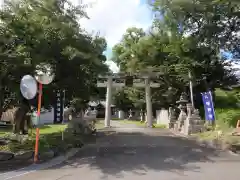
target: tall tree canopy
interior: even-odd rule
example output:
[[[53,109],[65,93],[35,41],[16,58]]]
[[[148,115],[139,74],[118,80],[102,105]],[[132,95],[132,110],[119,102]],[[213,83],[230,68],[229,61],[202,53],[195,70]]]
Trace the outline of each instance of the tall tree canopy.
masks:
[[[201,0],[197,1],[171,0],[155,0],[151,5],[156,17],[149,32],[145,32],[141,29],[133,28],[128,29],[123,36],[122,41],[113,48],[113,59],[120,67],[120,71],[146,71],[147,68],[151,71],[159,71],[163,73],[157,80],[161,87],[153,90],[153,100],[160,105],[167,105],[175,103],[177,97],[181,91],[185,91],[189,81],[188,72],[192,73],[196,94],[209,88],[213,89],[221,85],[226,85],[233,84],[237,82],[233,69],[230,64],[220,57],[220,49],[228,50],[232,52],[236,52],[238,47],[239,42],[236,35],[239,31],[237,24],[239,20],[238,15],[238,4],[230,3],[219,1],[208,1]],[[219,15],[223,10],[223,20]]]
[[[43,63],[48,63],[52,65],[55,74],[55,78],[52,84],[44,87],[45,94],[43,102],[45,106],[51,105],[52,101],[53,89],[62,89],[66,90],[66,101],[69,102],[75,98],[80,99],[79,101],[88,100],[95,87],[97,75],[109,71],[107,65],[105,65],[106,58],[103,54],[107,46],[105,39],[99,36],[94,36],[86,32],[79,22],[80,18],[87,18],[87,14],[80,7],[74,6],[67,0],[21,0],[11,1],[5,1],[4,7],[0,10],[0,65],[0,112],[8,109],[10,104],[15,106],[22,103],[20,94],[19,85],[22,76],[26,74],[33,74],[36,65]],[[33,101],[32,106],[37,104]]]
[[[221,48],[227,51],[231,51],[235,56],[239,56],[240,50],[239,52],[240,43],[239,45],[240,19],[240,2],[237,0],[155,0],[150,3],[152,6],[155,13],[168,20],[167,22],[170,28],[171,27],[177,24],[179,29],[186,35],[192,35],[197,39],[199,44],[203,43],[207,45],[216,47]]]

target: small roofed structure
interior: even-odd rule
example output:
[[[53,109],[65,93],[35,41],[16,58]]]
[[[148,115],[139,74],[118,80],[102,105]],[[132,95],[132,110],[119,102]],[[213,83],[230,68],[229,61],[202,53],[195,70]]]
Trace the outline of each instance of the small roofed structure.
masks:
[[[102,106],[105,108],[106,106],[106,102],[104,101],[97,101],[99,102],[93,101],[91,101],[87,104],[91,107],[95,107]],[[112,104],[111,107],[115,107],[116,106]]]

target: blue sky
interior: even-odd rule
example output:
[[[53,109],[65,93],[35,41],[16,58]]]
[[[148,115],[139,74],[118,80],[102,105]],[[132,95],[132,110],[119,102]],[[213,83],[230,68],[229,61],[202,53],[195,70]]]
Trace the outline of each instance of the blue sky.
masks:
[[[232,59],[233,58],[233,54],[232,53],[221,50],[221,54],[224,58],[228,59]]]

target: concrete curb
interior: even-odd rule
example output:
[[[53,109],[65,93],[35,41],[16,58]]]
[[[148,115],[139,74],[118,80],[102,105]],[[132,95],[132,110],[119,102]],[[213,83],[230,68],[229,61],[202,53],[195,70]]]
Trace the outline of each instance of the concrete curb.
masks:
[[[77,154],[82,148],[74,148],[70,150],[69,150],[65,155],[59,156],[47,162],[40,164],[33,164],[27,167],[23,168],[17,170],[4,173],[0,174],[0,178],[1,180],[5,180],[14,179],[14,178],[22,176],[33,172],[45,169],[55,166],[62,163],[63,162]]]

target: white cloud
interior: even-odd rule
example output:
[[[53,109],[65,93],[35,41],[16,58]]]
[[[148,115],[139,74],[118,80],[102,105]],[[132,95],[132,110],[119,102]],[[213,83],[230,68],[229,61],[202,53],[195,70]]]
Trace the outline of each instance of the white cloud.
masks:
[[[151,14],[147,6],[148,5],[140,5],[140,0],[98,0],[93,8],[87,8],[87,12],[91,20],[82,20],[81,24],[89,31],[95,30],[96,31],[100,31],[106,38],[108,42],[109,47],[114,46],[121,38],[123,34],[128,27],[134,26],[139,27],[146,28],[150,25],[151,21],[146,21],[146,16],[150,18]]]
[[[82,19],[80,22],[81,26],[90,32],[95,31],[95,32],[99,31],[101,35],[105,36],[107,42],[110,49],[117,43],[121,40],[122,36],[128,27],[137,27],[141,28],[146,29],[151,25],[151,21],[152,17],[150,9],[146,3],[141,3],[141,0],[71,0],[74,4],[78,3],[86,4],[89,2],[95,2],[93,7],[89,6],[86,10],[91,20],[86,19]],[[112,62],[108,62],[111,68],[115,71],[117,70],[117,66]]]
[[[111,49],[114,45],[120,41],[122,36],[128,27],[137,27],[141,28],[146,29],[151,25],[151,21],[152,17],[150,9],[146,3],[141,3],[142,0],[71,0],[73,4],[78,5],[80,4],[85,5],[87,12],[91,20],[86,19],[82,19],[80,22],[81,26],[90,32],[94,31],[95,33],[99,31],[101,35],[105,36],[108,44],[108,49]],[[117,66],[112,62],[108,62],[111,68],[115,71],[117,70]],[[1,3],[4,0],[0,0]]]

